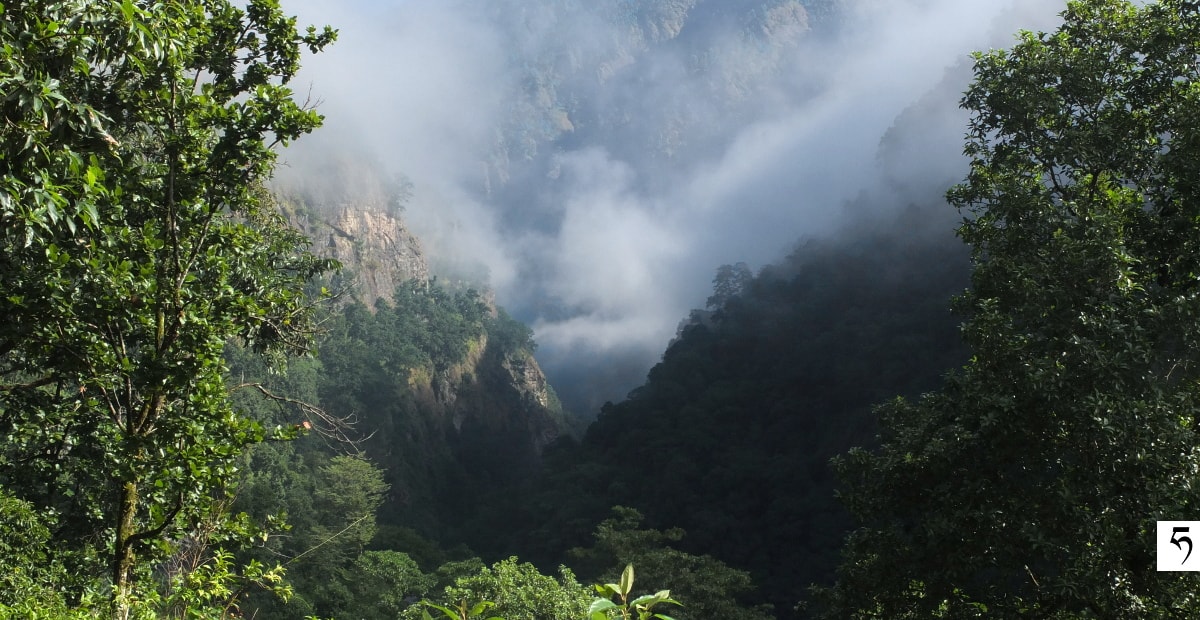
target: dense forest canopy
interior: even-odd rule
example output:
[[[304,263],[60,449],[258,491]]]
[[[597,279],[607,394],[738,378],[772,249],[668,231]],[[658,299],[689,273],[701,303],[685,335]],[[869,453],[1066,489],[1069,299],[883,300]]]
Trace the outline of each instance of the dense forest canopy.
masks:
[[[1013,49],[976,55],[975,80],[963,101],[973,115],[966,147],[973,163],[967,181],[950,191],[950,201],[968,216],[958,233],[973,249],[972,289],[959,300],[972,359],[941,390],[914,401],[898,399],[880,408],[881,444],[877,451],[857,449],[839,461],[847,504],[863,524],[848,540],[837,586],[829,592],[828,618],[1007,617],[1189,617],[1197,614],[1193,583],[1182,574],[1155,570],[1156,522],[1195,515],[1197,377],[1197,186],[1197,59],[1200,55],[1200,14],[1195,3],[1172,0],[1141,5],[1117,0],[1071,2],[1056,33],[1025,33]]]

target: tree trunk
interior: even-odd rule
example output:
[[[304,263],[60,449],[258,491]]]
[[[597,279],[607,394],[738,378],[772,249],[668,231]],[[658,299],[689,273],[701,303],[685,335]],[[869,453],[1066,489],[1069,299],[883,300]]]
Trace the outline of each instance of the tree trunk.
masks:
[[[133,550],[135,521],[139,498],[138,490],[136,481],[126,481],[122,489],[118,509],[117,529],[114,544],[113,573],[113,618],[120,620],[125,620],[129,613],[129,597],[131,586],[131,574],[135,559]]]

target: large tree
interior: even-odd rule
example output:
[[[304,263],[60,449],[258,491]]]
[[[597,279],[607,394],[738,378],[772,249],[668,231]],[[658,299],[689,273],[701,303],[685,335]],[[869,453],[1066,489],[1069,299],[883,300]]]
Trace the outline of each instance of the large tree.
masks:
[[[962,102],[973,114],[965,152],[972,160],[968,179],[948,195],[965,216],[959,235],[974,248],[973,288],[957,301],[965,316],[963,336],[975,355],[942,389],[915,402],[898,400],[882,407],[879,451],[855,450],[840,460],[845,499],[862,524],[848,540],[837,586],[826,592],[827,618],[1029,617],[1048,618],[1188,618],[1200,615],[1194,579],[1155,570],[1156,520],[1195,518],[1200,512],[1200,436],[1196,429],[1200,381],[1200,17],[1196,3],[1178,0],[1144,3],[1121,0],[1081,0],[1068,3],[1061,27],[1054,33],[1022,33],[1015,48],[976,55],[975,78]]]
[[[299,32],[275,0],[251,0],[242,7],[226,1],[43,0],[0,4],[0,317],[0,484],[20,505],[33,507],[49,527],[51,560],[71,566],[75,583],[51,584],[76,599],[95,587],[111,592],[115,615],[127,615],[132,598],[151,592],[137,584],[187,546],[206,545],[204,531],[220,536],[224,497],[235,475],[234,459],[245,446],[265,438],[265,430],[233,410],[221,350],[232,339],[260,351],[304,350],[310,319],[301,288],[326,265],[308,253],[302,237],[282,224],[260,188],[275,159],[273,148],[315,128],[321,117],[295,100],[287,85],[298,69],[302,46],[315,52],[334,39],[332,30]],[[160,581],[180,576],[159,570]]]

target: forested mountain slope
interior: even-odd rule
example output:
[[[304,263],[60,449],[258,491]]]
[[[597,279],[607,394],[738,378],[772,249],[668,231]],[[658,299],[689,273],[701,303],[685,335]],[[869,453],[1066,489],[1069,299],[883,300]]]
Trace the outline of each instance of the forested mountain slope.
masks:
[[[871,407],[897,394],[915,395],[936,386],[940,375],[965,361],[948,300],[967,286],[965,251],[952,236],[945,206],[912,206],[895,216],[882,216],[872,226],[801,244],[785,259],[754,274],[743,264],[719,268],[707,309],[692,312],[643,385],[622,402],[607,404],[581,440],[566,436],[565,416],[533,357],[532,332],[474,292],[412,278],[370,306],[351,298],[333,310],[316,360],[294,364],[287,389],[311,399],[332,415],[354,417],[370,467],[355,476],[377,495],[371,532],[359,542],[367,548],[413,554],[428,572],[447,559],[473,552],[493,561],[513,554],[539,563],[546,571],[563,562],[598,580],[610,566],[589,554],[568,556],[567,550],[591,545],[593,531],[616,504],[636,508],[646,516],[645,527],[686,532],[682,539],[660,539],[659,544],[714,558],[751,573],[758,590],[738,595],[745,604],[768,602],[784,618],[812,583],[829,583],[848,517],[837,503],[828,459],[875,437]],[[286,207],[315,239],[347,244],[341,283],[361,282],[362,256],[370,256],[378,273],[424,272],[420,248],[387,202],[328,210],[293,197]],[[338,449],[309,436],[294,445],[258,451],[243,496],[254,513],[303,510],[307,503],[283,481],[327,477]],[[292,570],[315,610],[340,608],[316,566]],[[339,562],[350,567],[359,552],[347,550]],[[382,486],[372,487],[371,468]]]
[[[288,194],[281,200],[292,222],[313,240],[313,252],[339,260],[343,268],[328,286],[339,290],[342,303],[333,307],[318,353],[321,369],[320,404],[333,416],[354,419],[366,450],[383,467],[392,490],[383,512],[386,520],[420,523],[429,536],[455,520],[436,513],[449,494],[433,490],[447,485],[433,482],[459,476],[464,495],[476,483],[518,480],[531,474],[543,447],[568,431],[565,413],[533,356],[532,332],[495,305],[487,291],[480,293],[463,283],[432,280],[419,240],[409,232],[402,218],[404,191],[360,166],[353,188],[338,192]],[[479,459],[483,456],[506,465],[495,469]],[[348,181],[335,173],[326,188]]]
[[[341,261],[342,269],[317,285],[334,292],[334,302],[326,305],[315,357],[289,360],[285,370],[272,372],[239,347],[228,347],[229,371],[241,385],[256,385],[284,400],[264,398],[256,390],[237,394],[238,404],[267,426],[307,428],[296,441],[258,446],[249,454],[235,506],[262,522],[285,513],[292,532],[272,539],[264,560],[280,556],[297,559],[288,572],[297,597],[285,607],[272,597],[255,595],[250,606],[265,618],[289,618],[300,612],[336,617],[370,608],[372,597],[386,594],[381,589],[356,590],[364,562],[383,561],[363,551],[412,553],[430,571],[447,558],[439,548],[461,547],[464,524],[484,494],[500,493],[537,474],[543,448],[569,431],[566,415],[535,360],[531,329],[512,319],[486,295],[457,283],[430,278],[421,247],[399,216],[400,207],[374,176],[359,176],[356,191],[323,195],[302,192],[280,193],[281,208],[293,224],[313,240],[313,252]]]
[[[936,387],[942,374],[966,361],[948,299],[966,288],[967,255],[949,233],[916,233],[924,223],[947,220],[940,210],[913,207],[891,222],[845,238],[811,241],[800,246],[785,260],[754,275],[743,264],[720,269],[708,310],[694,312],[643,384],[623,402],[606,404],[581,441],[565,439],[546,452],[544,481],[511,507],[516,516],[500,530],[480,520],[471,543],[479,549],[510,551],[545,562],[559,562],[565,549],[585,544],[598,516],[617,504],[641,509],[652,527],[685,529],[681,549],[708,554],[753,573],[761,596],[785,615],[811,583],[829,583],[849,517],[835,501],[835,484],[827,461],[852,446],[870,444],[875,434],[871,407],[898,394],[914,395]]]

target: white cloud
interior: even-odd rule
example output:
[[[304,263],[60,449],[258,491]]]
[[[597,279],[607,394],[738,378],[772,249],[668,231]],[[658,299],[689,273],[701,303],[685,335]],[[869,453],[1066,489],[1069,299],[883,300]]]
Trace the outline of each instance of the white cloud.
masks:
[[[387,169],[409,175],[418,191],[408,211],[413,227],[442,261],[466,272],[485,266],[501,302],[534,323],[546,364],[603,363],[605,353],[649,367],[689,309],[703,304],[716,266],[742,260],[758,266],[780,256],[797,238],[831,232],[844,221],[844,204],[866,193],[887,194],[878,157],[880,141],[904,110],[932,89],[974,49],[1007,46],[1016,27],[1048,27],[1059,3],[1040,0],[858,0],[854,21],[835,38],[768,58],[778,70],[773,83],[730,109],[714,104],[709,76],[690,74],[679,49],[658,56],[632,45],[626,25],[603,31],[597,9],[573,13],[530,2],[502,9],[486,0],[327,3],[307,0],[288,6],[305,20],[341,27],[341,39],[326,53],[308,60],[298,85],[311,85],[329,119],[321,137],[306,141],[317,151],[345,141],[374,154]],[[516,191],[484,194],[485,157],[522,83],[522,62],[575,40],[579,50],[549,57],[564,65],[602,57],[616,41],[628,47],[605,65],[610,71],[586,90],[567,94],[567,84],[545,86],[546,96],[582,97],[609,116],[625,114],[622,139],[605,145],[564,143],[551,173],[514,161]],[[955,97],[966,84],[947,90],[938,114],[918,118],[931,141],[904,154],[922,159],[921,165],[896,165],[890,170],[952,175],[962,165]],[[646,152],[639,141],[674,140],[654,115],[665,108],[676,112],[698,136],[669,159]],[[757,53],[731,33],[723,41],[730,58]],[[493,11],[519,11],[502,17],[524,28],[524,33],[498,28]]]

